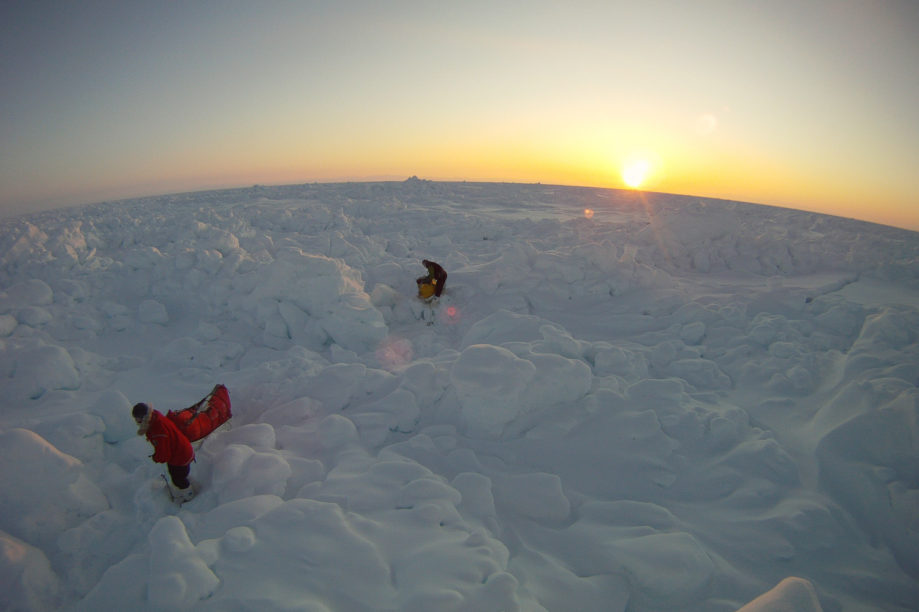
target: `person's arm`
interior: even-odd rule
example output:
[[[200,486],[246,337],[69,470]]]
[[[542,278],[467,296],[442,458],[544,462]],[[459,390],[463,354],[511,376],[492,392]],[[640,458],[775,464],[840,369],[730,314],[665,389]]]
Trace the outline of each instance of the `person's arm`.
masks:
[[[168,460],[169,454],[169,446],[167,438],[164,433],[160,433],[151,437],[150,441],[153,445],[155,450],[152,458],[155,463],[164,463]]]
[[[442,267],[438,266],[436,272],[436,288],[435,295],[439,297],[442,294],[447,277],[447,273]]]

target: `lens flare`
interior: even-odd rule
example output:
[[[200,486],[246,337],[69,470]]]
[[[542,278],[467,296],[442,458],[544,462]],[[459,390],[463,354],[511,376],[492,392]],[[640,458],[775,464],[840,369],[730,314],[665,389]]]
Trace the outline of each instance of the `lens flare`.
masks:
[[[380,345],[375,352],[377,359],[384,368],[388,370],[395,370],[409,363],[413,358],[413,350],[411,342],[407,339],[390,336],[386,338]]]
[[[584,214],[585,218],[589,219],[593,218],[594,214],[594,210],[590,209],[591,208],[587,208],[584,210]]]
[[[696,121],[696,131],[699,135],[706,136],[712,134],[718,126],[718,121],[715,115],[707,113],[698,117]]]

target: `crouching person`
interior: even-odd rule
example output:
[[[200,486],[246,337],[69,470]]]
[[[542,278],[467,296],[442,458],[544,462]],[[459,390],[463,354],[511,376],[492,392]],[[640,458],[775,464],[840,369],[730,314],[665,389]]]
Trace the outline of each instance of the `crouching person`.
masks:
[[[194,497],[194,491],[190,484],[188,477],[191,463],[194,459],[194,450],[190,442],[172,421],[145,403],[137,403],[132,410],[132,414],[139,427],[137,435],[145,435],[148,440],[154,446],[153,461],[159,463],[166,463],[172,482],[178,490],[177,495],[178,501],[188,501]]]
[[[429,274],[416,279],[416,283],[418,287],[419,297],[425,301],[433,297],[440,297],[443,293],[448,275],[444,268],[435,262],[425,259],[421,262]]]

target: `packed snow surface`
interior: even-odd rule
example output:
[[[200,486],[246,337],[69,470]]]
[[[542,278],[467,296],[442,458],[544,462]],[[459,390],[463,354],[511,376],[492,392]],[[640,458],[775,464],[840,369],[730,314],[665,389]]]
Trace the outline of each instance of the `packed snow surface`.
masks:
[[[916,610],[919,589],[919,235],[893,228],[770,207],[676,196],[557,186],[427,182],[258,187],[110,203],[0,220],[0,608],[9,610],[618,611]],[[218,382],[228,386],[235,417],[199,444],[191,473],[199,495],[181,507],[170,501],[146,440],[136,434],[129,407],[143,400],[163,412],[191,406]],[[414,297],[422,259],[435,260],[449,272],[445,295],[433,305]]]

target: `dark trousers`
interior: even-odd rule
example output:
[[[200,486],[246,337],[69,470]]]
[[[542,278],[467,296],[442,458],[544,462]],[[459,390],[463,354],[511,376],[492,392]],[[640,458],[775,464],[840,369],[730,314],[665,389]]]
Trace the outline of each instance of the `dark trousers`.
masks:
[[[190,484],[188,477],[190,470],[190,465],[181,466],[168,464],[168,468],[173,484],[180,489],[184,489],[189,488]]]

